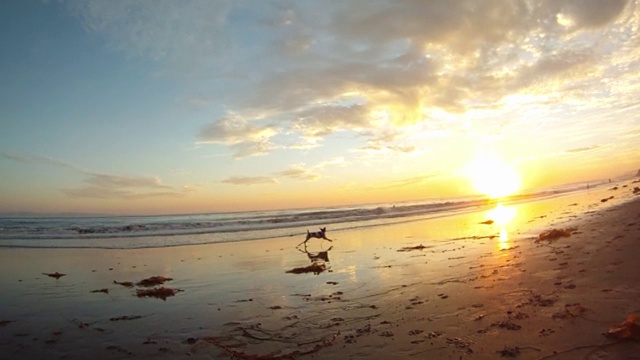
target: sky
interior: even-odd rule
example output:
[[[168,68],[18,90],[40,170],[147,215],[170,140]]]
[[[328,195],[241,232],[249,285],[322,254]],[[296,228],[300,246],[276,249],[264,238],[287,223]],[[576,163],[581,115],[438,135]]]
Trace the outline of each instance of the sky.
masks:
[[[480,182],[525,193],[537,188],[635,173],[640,166],[640,8],[636,1],[614,0],[483,1],[471,0],[350,0],[346,1],[140,0],[0,0],[0,213],[166,214],[257,210],[407,201],[463,196],[487,191]]]

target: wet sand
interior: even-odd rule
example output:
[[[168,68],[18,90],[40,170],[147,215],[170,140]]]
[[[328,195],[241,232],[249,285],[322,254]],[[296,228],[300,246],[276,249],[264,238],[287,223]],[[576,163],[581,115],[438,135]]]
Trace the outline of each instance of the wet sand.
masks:
[[[169,248],[120,250],[86,249],[1,249],[0,352],[12,359],[47,359],[178,358],[203,359],[219,358],[272,359],[306,358],[323,359],[350,358],[517,359],[640,359],[640,342],[610,340],[602,334],[626,319],[629,314],[640,314],[640,275],[637,264],[640,257],[640,196],[632,194],[633,183],[615,190],[605,186],[579,194],[496,208],[496,204],[455,216],[345,231],[326,233],[334,242],[312,239],[306,248],[296,246],[305,237]],[[178,291],[165,299],[136,296],[143,286],[126,287],[113,281],[135,283],[152,276],[173,278],[160,285]],[[539,241],[538,235],[547,229],[570,229],[571,236]],[[286,273],[315,263],[318,273]]]

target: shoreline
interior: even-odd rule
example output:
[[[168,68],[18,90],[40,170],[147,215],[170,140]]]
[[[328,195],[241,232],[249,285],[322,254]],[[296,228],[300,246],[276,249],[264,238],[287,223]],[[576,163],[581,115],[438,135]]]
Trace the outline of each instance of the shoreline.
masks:
[[[640,309],[634,300],[640,296],[640,277],[634,267],[640,230],[640,198],[602,188],[591,193],[505,206],[517,211],[508,222],[482,223],[494,217],[487,209],[446,217],[370,228],[328,232],[334,242],[311,240],[305,253],[291,237],[255,241],[138,249],[66,249],[0,248],[1,283],[6,292],[0,301],[0,350],[14,358],[211,358],[239,358],[270,354],[270,358],[303,357],[326,358],[414,357],[494,359],[503,356],[498,352],[507,349],[521,359],[569,359],[593,353],[615,360],[640,351],[637,341],[610,345],[601,334]],[[165,299],[137,298],[135,288],[126,288],[112,282],[139,281],[153,275],[174,278],[163,286],[183,291]],[[575,234],[546,243],[534,241],[542,230],[577,226]],[[326,269],[317,274],[289,274],[285,271],[309,265],[324,252]],[[42,274],[56,272],[67,274],[57,280]],[[607,194],[617,197],[601,203]],[[108,293],[93,293],[106,288]]]
[[[130,217],[114,217],[115,221],[91,224],[75,223],[71,221],[66,223],[40,224],[41,228],[32,224],[22,228],[11,223],[10,220],[20,220],[20,218],[8,218],[9,223],[0,226],[7,226],[6,232],[0,232],[0,247],[15,248],[59,248],[134,249],[213,244],[217,243],[273,239],[296,236],[315,226],[332,225],[332,231],[353,230],[460,215],[481,210],[495,205],[496,200],[487,198],[478,199],[474,197],[464,200],[458,198],[435,200],[414,201],[402,203],[375,204],[366,206],[314,209],[310,212],[295,213],[299,210],[287,210],[288,215],[283,218],[278,215],[270,217],[262,215],[255,217],[235,219],[235,225],[230,227],[224,222],[231,219],[175,220],[137,223],[123,220]],[[573,189],[565,192],[545,191],[516,195],[503,198],[500,202],[507,206],[552,199],[558,197],[571,196],[584,190]],[[258,218],[262,218],[261,225],[249,226],[245,223],[253,221]],[[291,218],[299,220],[298,216],[308,218],[300,223],[290,222]],[[320,215],[319,219],[309,220],[311,215]],[[207,217],[207,214],[199,214],[198,217]],[[336,217],[338,213],[345,214],[341,217]],[[602,188],[603,184],[591,188]],[[36,231],[28,231],[31,226]],[[275,215],[281,211],[272,211]],[[24,218],[28,220],[40,218]]]

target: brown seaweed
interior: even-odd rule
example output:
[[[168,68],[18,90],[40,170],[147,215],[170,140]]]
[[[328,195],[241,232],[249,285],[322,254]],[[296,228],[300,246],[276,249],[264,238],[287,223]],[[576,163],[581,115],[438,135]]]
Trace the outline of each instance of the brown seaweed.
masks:
[[[175,296],[181,290],[164,287],[158,287],[160,288],[144,289],[137,289],[137,297],[151,297],[158,298],[164,300],[168,297]]]
[[[428,247],[421,244],[420,245],[409,247],[403,247],[400,249],[396,251],[401,252],[405,252],[417,250],[423,250],[427,248],[429,248]]]
[[[44,275],[55,278],[55,279],[59,279],[59,278],[67,275],[63,273],[60,273],[56,271],[55,273],[43,273],[43,275]]]
[[[174,279],[166,277],[160,276],[153,276],[148,278],[147,278],[140,281],[135,285],[139,285],[137,286],[151,287],[164,284],[165,282],[173,280]]]
[[[618,340],[633,340],[640,341],[640,322],[637,316],[632,314],[627,317],[627,319],[618,325],[611,328],[604,334],[607,338]]]
[[[119,282],[114,280],[113,283],[116,284],[124,286],[129,288],[134,286],[134,283],[129,281]]]
[[[576,228],[568,228],[566,229],[555,229],[547,230],[539,234],[537,241],[550,240],[554,240],[558,239],[562,237],[570,237],[572,233],[576,231]]]

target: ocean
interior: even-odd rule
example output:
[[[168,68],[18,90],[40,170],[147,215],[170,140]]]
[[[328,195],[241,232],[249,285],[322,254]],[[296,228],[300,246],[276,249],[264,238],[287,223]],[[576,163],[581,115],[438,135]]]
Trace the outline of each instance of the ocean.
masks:
[[[142,216],[12,216],[0,217],[0,247],[81,248],[101,248],[124,249],[162,247],[265,239],[296,236],[303,240],[307,230],[313,231],[326,226],[329,236],[336,231],[447,216],[488,207],[491,200],[477,196],[458,198],[432,199],[423,201],[304,209],[177,215]],[[585,184],[574,184],[505,199],[503,203],[530,201],[567,194],[585,189]]]

